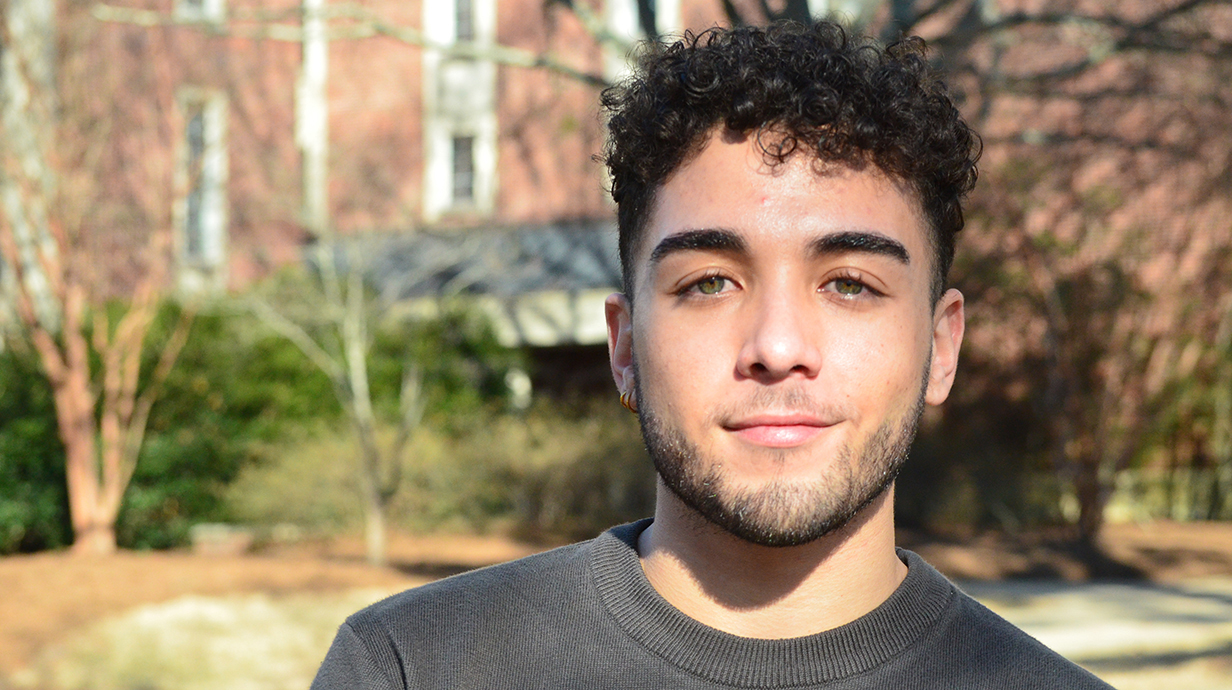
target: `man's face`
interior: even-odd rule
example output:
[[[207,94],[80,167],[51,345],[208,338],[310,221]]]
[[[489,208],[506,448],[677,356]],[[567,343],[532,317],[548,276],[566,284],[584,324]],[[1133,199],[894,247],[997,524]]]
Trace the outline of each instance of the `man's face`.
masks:
[[[923,403],[942,403],[951,384],[963,327],[962,296],[951,290],[934,306],[929,298],[933,262],[925,224],[912,194],[870,166],[861,171],[822,164],[802,153],[771,167],[755,140],[716,131],[702,152],[672,175],[659,192],[638,252],[633,304],[618,294],[608,299],[607,312],[613,371],[621,390],[635,390],[645,440],[665,484],[688,506],[735,535],[766,546],[805,543],[839,528],[892,482],[913,435]]]

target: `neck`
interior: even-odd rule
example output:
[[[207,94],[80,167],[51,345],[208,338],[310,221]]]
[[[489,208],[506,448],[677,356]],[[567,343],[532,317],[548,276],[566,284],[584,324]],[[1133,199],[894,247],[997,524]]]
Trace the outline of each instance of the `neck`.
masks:
[[[908,572],[895,553],[893,522],[893,488],[885,492],[840,530],[807,544],[790,547],[766,547],[746,542],[712,525],[659,484],[654,523],[639,537],[638,548],[643,568],[652,586],[677,609],[705,625],[742,637],[776,639],[805,636],[844,625],[872,611],[894,592]]]

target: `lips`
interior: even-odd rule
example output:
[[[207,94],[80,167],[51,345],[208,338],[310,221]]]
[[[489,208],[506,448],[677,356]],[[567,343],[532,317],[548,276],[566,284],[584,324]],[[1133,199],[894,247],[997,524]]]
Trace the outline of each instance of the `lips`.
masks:
[[[727,429],[743,440],[756,445],[779,448],[786,448],[801,445],[813,439],[832,424],[811,415],[788,414],[786,415],[762,415],[744,418],[724,425]]]

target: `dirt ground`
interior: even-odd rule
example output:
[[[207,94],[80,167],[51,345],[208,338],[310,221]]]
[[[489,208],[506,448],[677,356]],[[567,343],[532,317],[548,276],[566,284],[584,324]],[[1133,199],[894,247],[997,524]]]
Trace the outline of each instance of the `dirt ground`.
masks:
[[[0,680],[28,663],[40,649],[80,627],[143,604],[162,602],[191,594],[210,596],[262,592],[273,596],[367,588],[402,589],[482,565],[516,558],[546,548],[502,538],[448,535],[416,536],[398,534],[390,537],[390,567],[376,568],[364,565],[360,540],[350,537],[304,542],[240,556],[204,556],[178,552],[140,553],[124,552],[108,558],[86,558],[58,552],[0,558]],[[1176,582],[1199,577],[1232,576],[1232,523],[1155,523],[1147,525],[1112,525],[1104,531],[1103,550],[1109,558],[1094,567],[1056,537],[1044,534],[1010,536],[989,534],[943,539],[903,533],[899,542],[921,554],[948,575],[962,579],[1039,578],[1082,579],[1092,576],[1136,577],[1159,582]]]

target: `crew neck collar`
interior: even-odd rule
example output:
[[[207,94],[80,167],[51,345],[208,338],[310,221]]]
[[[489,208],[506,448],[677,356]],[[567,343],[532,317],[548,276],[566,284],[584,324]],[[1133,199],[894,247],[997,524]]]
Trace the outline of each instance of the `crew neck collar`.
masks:
[[[591,562],[594,580],[604,606],[627,634],[652,653],[689,672],[713,682],[740,687],[789,687],[822,683],[865,672],[894,657],[916,641],[940,617],[953,598],[955,589],[943,576],[912,552],[899,549],[898,554],[909,568],[906,578],[889,598],[870,613],[844,626],[812,635],[786,639],[761,639],[740,637],[704,625],[677,610],[655,590],[643,572],[636,549],[637,537],[652,522],[651,518],[614,528],[595,539]]]

